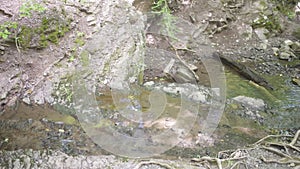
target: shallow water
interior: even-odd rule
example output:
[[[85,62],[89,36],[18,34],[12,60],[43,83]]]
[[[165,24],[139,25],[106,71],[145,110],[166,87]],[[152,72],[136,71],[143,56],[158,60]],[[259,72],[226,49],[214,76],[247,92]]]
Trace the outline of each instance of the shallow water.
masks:
[[[63,106],[31,106],[21,103],[14,108],[8,110],[0,116],[0,120],[20,122],[25,121],[38,121],[34,123],[40,128],[37,132],[25,132],[11,126],[2,126],[0,134],[1,139],[10,139],[9,144],[0,146],[0,149],[31,148],[36,149],[44,149],[49,147],[61,149],[63,151],[81,153],[79,150],[75,151],[71,149],[85,149],[85,152],[92,154],[102,153],[101,148],[96,149],[94,144],[88,137],[81,128],[76,134],[70,136],[70,138],[80,138],[79,142],[85,142],[83,147],[76,145],[77,140],[69,139],[69,136],[63,138],[55,136],[60,132],[52,133],[53,137],[57,138],[57,141],[53,141],[53,146],[50,142],[46,148],[44,143],[47,138],[38,138],[49,135],[49,129],[39,123],[46,119],[54,124],[60,125],[62,123],[67,126],[75,126],[79,129],[81,125],[74,114],[74,110],[71,110]],[[218,127],[212,135],[207,136],[201,132],[201,124],[207,115],[209,104],[202,104],[195,123],[189,133],[181,141],[178,145],[164,153],[165,158],[173,158],[178,156],[185,157],[196,157],[199,155],[213,155],[222,150],[228,149],[232,149],[250,144],[267,135],[266,128],[260,125],[255,121],[241,117],[230,112],[234,109],[229,105],[224,112]],[[118,132],[129,137],[145,137],[145,135],[158,134],[171,128],[176,123],[177,117],[181,107],[181,98],[174,95],[167,95],[166,98],[167,103],[164,108],[164,111],[148,120],[146,114],[150,111],[152,102],[149,99],[150,91],[142,88],[137,88],[137,90],[123,101],[131,106],[126,108],[139,109],[143,115],[139,116],[147,119],[137,119],[133,120],[129,117],[122,117],[118,111],[120,104],[116,106],[115,101],[110,90],[103,91],[96,96],[99,107],[102,113],[106,118],[94,125],[93,128],[98,129],[104,126],[109,126]],[[299,127],[299,112],[300,88],[290,83],[289,80],[279,77],[269,77],[269,81],[279,90],[272,91],[268,91],[246,80],[231,72],[226,72],[227,80],[227,98],[231,98],[241,95],[263,99],[268,105],[268,107],[274,107],[265,115],[269,116],[264,124],[271,128],[282,129]],[[136,131],[142,129],[144,130],[143,135],[139,135]],[[25,126],[24,130],[30,131],[30,125]],[[66,144],[72,144],[71,148],[65,148]],[[165,100],[156,100],[156,102],[162,102]],[[189,119],[183,123],[190,123]],[[24,133],[26,136],[24,140]]]

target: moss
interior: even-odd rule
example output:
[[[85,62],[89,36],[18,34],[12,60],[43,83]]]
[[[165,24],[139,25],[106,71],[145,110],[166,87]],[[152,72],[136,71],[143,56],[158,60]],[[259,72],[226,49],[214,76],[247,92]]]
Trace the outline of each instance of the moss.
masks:
[[[25,49],[31,47],[31,42],[37,38],[35,37],[38,37],[38,41],[37,48],[44,48],[48,46],[49,42],[56,44],[58,44],[59,40],[59,38],[64,37],[65,33],[69,31],[69,21],[66,23],[54,17],[49,19],[45,17],[43,17],[41,23],[38,27],[32,28],[26,26],[22,26],[21,32],[19,33],[18,37],[20,45]]]
[[[51,42],[55,44],[58,44],[59,39],[59,35],[58,32],[54,31],[56,32],[53,32],[49,34],[47,39]]]
[[[39,46],[42,48],[44,48],[48,46],[47,36],[46,38],[45,34],[41,34],[39,42]]]
[[[89,55],[88,51],[85,50],[81,52],[83,53],[80,54],[80,58],[83,65],[84,67],[85,65],[85,67],[89,65],[90,61],[89,60]]]
[[[31,41],[33,37],[33,32],[34,32],[33,30],[35,29],[25,26],[21,26],[21,31],[18,36],[19,44],[24,48],[28,48],[30,45]]]
[[[78,37],[75,39],[75,43],[80,46],[82,46],[86,43],[85,42],[82,38]]]
[[[75,118],[69,115],[65,117],[64,118],[62,121],[67,124],[73,125],[78,124],[78,123]]]

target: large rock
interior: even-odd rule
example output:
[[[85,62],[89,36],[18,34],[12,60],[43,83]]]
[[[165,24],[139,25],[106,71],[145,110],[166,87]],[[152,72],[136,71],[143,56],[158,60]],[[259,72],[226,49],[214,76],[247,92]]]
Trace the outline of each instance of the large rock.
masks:
[[[254,109],[260,109],[258,110],[264,109],[265,105],[266,106],[263,100],[262,99],[258,99],[244,96],[236,96],[238,97],[234,97],[233,100],[234,100],[245,105]]]

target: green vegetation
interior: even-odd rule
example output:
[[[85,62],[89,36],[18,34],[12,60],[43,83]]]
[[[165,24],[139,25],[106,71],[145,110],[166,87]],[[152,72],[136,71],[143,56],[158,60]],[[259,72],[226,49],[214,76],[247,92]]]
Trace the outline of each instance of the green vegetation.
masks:
[[[282,28],[280,20],[280,17],[283,15],[289,18],[289,19],[293,19],[295,16],[294,8],[298,1],[294,0],[272,0],[270,1],[274,4],[272,5],[268,5],[268,2],[264,1],[261,1],[260,4],[262,8],[257,19],[254,20],[252,24],[253,28],[263,27],[267,29],[270,33],[278,34],[282,32]]]
[[[82,32],[77,31],[75,42],[77,45],[81,47],[82,46],[85,44],[84,38],[85,34]]]
[[[170,8],[169,7],[167,0],[155,0],[152,7],[152,13],[161,15],[162,17],[162,25],[164,28],[166,32],[165,33],[170,37],[176,39],[175,34],[176,30],[177,31],[174,24],[175,18],[172,14],[172,12]]]
[[[25,49],[29,47],[35,47],[39,49],[47,47],[49,42],[56,44],[58,44],[59,40],[59,38],[64,36],[65,33],[69,31],[69,24],[64,21],[61,21],[58,17],[54,17],[50,18],[43,17],[42,20],[41,24],[37,27],[21,26],[21,30],[18,35],[18,40],[21,47]],[[38,40],[37,44],[32,45],[31,43],[34,43],[35,40]]]
[[[269,32],[277,34],[282,32],[282,28],[278,18],[279,17],[273,14],[273,13],[269,15],[263,14],[265,13],[261,12],[259,18],[253,21],[252,26],[253,28],[257,28],[262,27],[266,28]]]
[[[23,25],[18,22],[6,22],[0,25],[0,39],[7,40],[14,40],[17,48],[21,47],[24,49],[31,47],[37,48],[39,49],[44,48],[48,46],[49,42],[56,44],[59,42],[59,38],[63,37],[65,33],[69,31],[69,21],[65,21],[64,19],[61,19],[57,16],[43,16],[39,25],[33,27],[31,26]],[[47,8],[43,6],[39,3],[34,0],[25,0],[22,4],[19,10],[19,15],[17,19],[21,19],[24,18],[29,19],[33,13],[40,13],[45,12]]]
[[[40,13],[45,11],[46,9],[45,7],[36,2],[32,0],[33,1],[29,0],[28,0],[22,4],[19,10],[20,14],[18,15],[22,18],[23,17],[31,17],[33,13],[33,12],[37,12]]]
[[[298,0],[272,0],[272,1],[275,5],[275,6],[274,10],[278,11],[285,15],[286,16],[290,19],[293,19],[295,17],[295,13],[293,9],[298,2]]]
[[[0,39],[4,39],[4,40],[8,39],[9,35],[11,35],[12,34],[11,29],[17,29],[18,25],[16,22],[5,22],[5,23],[0,25]]]
[[[279,20],[279,17],[278,12],[274,12],[273,9],[269,9],[269,7],[266,3],[265,1],[261,1],[260,4],[262,7],[260,12],[259,13],[259,17],[254,20],[252,24],[253,29],[254,28],[258,28],[262,27],[265,28],[271,33],[277,34],[282,32],[282,29],[281,24]]]

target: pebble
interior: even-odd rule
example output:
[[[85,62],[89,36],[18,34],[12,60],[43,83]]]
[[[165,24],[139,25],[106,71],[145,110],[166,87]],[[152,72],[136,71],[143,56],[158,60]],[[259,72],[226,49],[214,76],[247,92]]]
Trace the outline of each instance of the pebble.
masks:
[[[292,79],[292,83],[299,86],[300,88],[300,79],[294,78]]]
[[[3,92],[5,93],[2,93],[0,99],[3,100],[7,97],[7,92]]]
[[[293,41],[289,40],[285,40],[284,43],[284,44],[288,46],[292,46],[294,44]]]
[[[0,50],[4,51],[5,49],[5,47],[4,46],[0,46]]]
[[[95,16],[91,15],[87,16],[87,20],[86,18],[87,22],[95,21]]]
[[[28,97],[26,97],[22,99],[23,102],[29,105],[31,104],[30,98]]]
[[[285,52],[281,52],[279,58],[283,60],[289,60],[291,55],[289,53]]]

